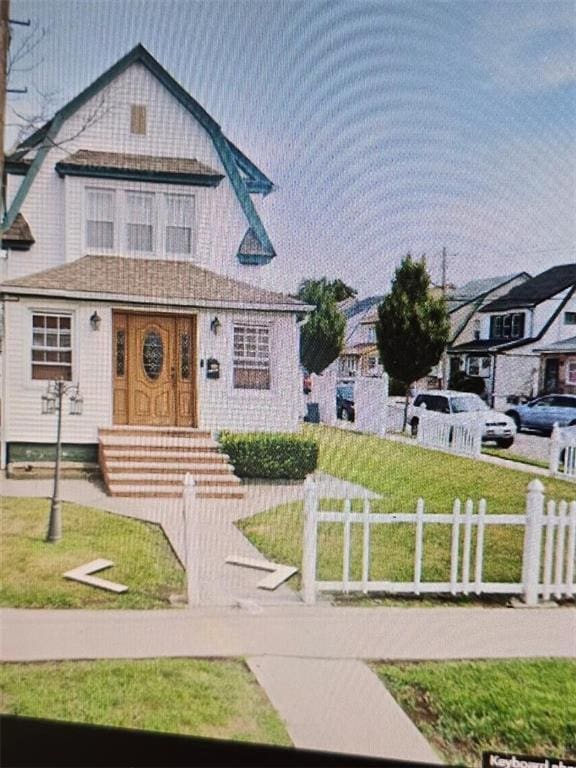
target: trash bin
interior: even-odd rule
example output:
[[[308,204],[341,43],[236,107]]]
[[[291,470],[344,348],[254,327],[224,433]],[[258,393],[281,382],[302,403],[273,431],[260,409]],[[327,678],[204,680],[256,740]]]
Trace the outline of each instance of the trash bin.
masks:
[[[311,403],[307,403],[307,413],[304,419],[305,422],[314,423],[320,423],[319,403],[315,402]]]

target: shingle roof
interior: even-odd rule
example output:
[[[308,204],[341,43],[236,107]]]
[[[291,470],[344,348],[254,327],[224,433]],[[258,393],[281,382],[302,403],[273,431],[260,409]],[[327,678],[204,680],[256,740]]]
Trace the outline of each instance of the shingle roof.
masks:
[[[267,255],[267,250],[262,245],[253,229],[249,228],[245,234],[240,245],[238,253],[239,256],[263,256]]]
[[[68,169],[77,168],[104,169],[122,171],[137,171],[170,174],[203,176],[223,178],[217,171],[195,159],[187,158],[164,157],[145,155],[137,155],[109,152],[101,152],[82,149],[56,164],[56,170],[64,174]]]
[[[111,300],[128,297],[136,301],[160,304],[169,303],[190,306],[265,306],[294,311],[305,311],[309,308],[305,303],[283,294],[256,287],[212,272],[185,261],[169,261],[112,256],[93,256],[89,255],[67,264],[44,271],[4,282],[0,288],[5,293],[53,295],[71,298],[85,294],[103,300]]]
[[[569,353],[576,352],[576,336],[575,336],[556,342],[540,348],[535,350],[541,352],[562,353]]]
[[[32,245],[35,241],[28,223],[22,214],[18,213],[11,227],[2,234],[2,243],[4,247],[12,247],[24,249]]]
[[[511,289],[505,296],[499,297],[482,308],[480,312],[491,312],[510,309],[532,307],[550,298],[560,292],[572,286],[576,286],[576,263],[556,266]]]
[[[378,348],[376,344],[368,343],[358,343],[353,345],[345,347],[340,354],[343,355],[361,355],[372,352],[376,352]]]
[[[354,297],[351,297],[339,303],[338,307],[348,320],[363,312],[367,311],[381,303],[384,297],[383,294],[379,296],[371,296],[359,300]]]

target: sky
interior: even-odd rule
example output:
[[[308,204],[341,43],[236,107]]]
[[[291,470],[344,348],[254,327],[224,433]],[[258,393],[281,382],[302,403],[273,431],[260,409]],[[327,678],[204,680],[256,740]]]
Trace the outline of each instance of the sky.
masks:
[[[447,281],[459,285],[471,279],[527,271],[534,275],[553,265],[576,261],[576,3],[559,1],[405,0],[401,2],[350,0],[292,2],[277,0],[12,0],[11,18],[31,21],[31,28],[13,27],[13,48],[31,32],[44,37],[11,77],[10,88],[28,87],[28,95],[10,94],[9,102],[20,114],[38,112],[39,94],[50,94],[54,112],[140,41],[205,108],[226,133],[273,181],[278,189],[264,200],[263,219],[278,255],[268,271],[269,286],[292,292],[304,277],[341,277],[363,296],[387,292],[396,267],[407,253],[425,257],[433,281],[441,282],[441,249],[447,248]]]

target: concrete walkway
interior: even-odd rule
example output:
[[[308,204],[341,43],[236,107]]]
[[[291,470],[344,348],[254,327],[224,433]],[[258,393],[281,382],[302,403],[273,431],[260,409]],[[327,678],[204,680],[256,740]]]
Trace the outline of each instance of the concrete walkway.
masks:
[[[279,505],[303,499],[303,483],[282,484],[256,483],[244,485],[245,498],[229,500],[197,500],[199,521],[207,523],[199,528],[204,531],[204,541],[197,551],[200,559],[198,570],[201,587],[201,601],[203,605],[236,605],[241,601],[255,605],[290,604],[302,602],[300,596],[285,584],[271,592],[257,588],[264,575],[263,571],[226,564],[229,555],[264,560],[263,556],[243,535],[233,523],[239,520]],[[181,562],[185,565],[184,524],[182,500],[177,498],[128,498],[108,496],[101,483],[82,480],[63,480],[61,494],[63,500],[101,509],[125,516],[161,525]],[[0,495],[24,497],[50,497],[52,492],[52,480],[4,480],[0,481]],[[320,495],[327,497],[361,496],[366,492],[362,487],[318,472],[317,479]]]
[[[440,759],[417,728],[400,707],[372,670],[363,662],[352,660],[323,660],[266,656],[248,658],[248,665],[277,711],[281,713],[288,731],[294,743],[302,749],[324,750],[330,744],[330,750],[345,753],[423,762],[440,763]]]

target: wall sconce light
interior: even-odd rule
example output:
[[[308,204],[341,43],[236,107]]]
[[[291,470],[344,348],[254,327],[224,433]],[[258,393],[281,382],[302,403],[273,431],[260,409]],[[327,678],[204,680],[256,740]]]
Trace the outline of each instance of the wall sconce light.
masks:
[[[101,322],[101,318],[98,314],[96,310],[90,317],[90,323],[92,330],[97,331],[100,329]]]
[[[221,323],[216,315],[212,320],[210,324],[210,328],[212,332],[216,335],[217,335],[219,330],[221,327]]]

